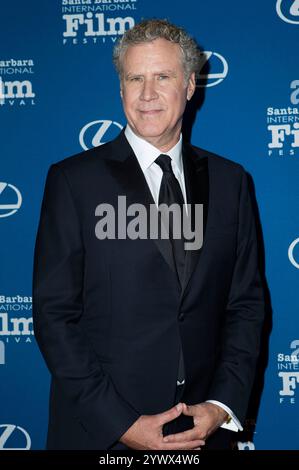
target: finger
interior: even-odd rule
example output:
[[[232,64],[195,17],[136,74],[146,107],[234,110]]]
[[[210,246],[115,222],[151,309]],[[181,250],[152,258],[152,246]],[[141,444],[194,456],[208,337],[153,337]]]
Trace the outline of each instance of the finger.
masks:
[[[176,443],[162,443],[161,445],[161,449],[170,451],[171,450],[184,450],[199,449],[203,445],[201,440],[195,440],[191,441],[188,441]]]
[[[184,415],[190,416],[194,416],[195,414],[195,407],[191,405],[189,405],[189,406],[184,403],[182,404],[183,410],[184,411],[182,411]]]
[[[158,417],[159,425],[163,426],[166,423],[173,420],[181,414],[183,408],[181,403],[179,403],[167,411],[158,414],[157,417]]]
[[[198,432],[199,432],[197,428],[193,428],[193,429],[178,433],[172,434],[166,435],[168,436],[163,437],[163,441],[166,442],[179,442],[190,441],[200,439],[204,442],[204,440],[198,436]]]

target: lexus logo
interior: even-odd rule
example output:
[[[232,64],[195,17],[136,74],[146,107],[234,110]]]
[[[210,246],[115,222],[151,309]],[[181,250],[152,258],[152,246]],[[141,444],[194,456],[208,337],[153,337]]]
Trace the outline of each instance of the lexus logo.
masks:
[[[198,77],[197,83],[197,87],[210,87],[215,86],[222,82],[226,77],[228,73],[228,64],[225,58],[220,54],[216,52],[208,51],[203,51],[201,54],[201,64]],[[208,62],[212,70],[218,70],[214,72],[205,73],[205,69]]]
[[[238,450],[255,450],[255,446],[253,442],[249,441],[245,442],[238,441],[237,444]]]
[[[97,147],[114,138],[118,135],[119,131],[123,129],[122,125],[115,121],[107,120],[98,120],[87,123],[80,132],[79,139],[80,144],[83,149],[87,150],[93,147]]]
[[[31,439],[27,431],[23,428],[19,426],[11,424],[2,424],[0,427],[0,450],[29,450],[31,447]],[[21,447],[11,447],[14,441]]]
[[[7,217],[12,215],[16,213],[21,206],[22,202],[22,196],[20,192],[16,187],[11,184],[4,182],[0,182],[0,217]],[[13,202],[4,202],[5,198],[6,199]]]
[[[279,17],[284,21],[288,23],[295,24],[299,24],[299,0],[277,0],[276,5],[276,10]]]
[[[294,250],[297,244],[299,244],[299,238],[296,238],[290,245],[288,251],[288,256],[290,261],[292,265],[298,269],[299,269],[299,263],[295,260],[294,255]]]

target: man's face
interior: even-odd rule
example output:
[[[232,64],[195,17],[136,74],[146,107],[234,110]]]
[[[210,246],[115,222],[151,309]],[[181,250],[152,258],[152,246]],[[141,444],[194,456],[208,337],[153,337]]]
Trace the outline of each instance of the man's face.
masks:
[[[195,79],[193,73],[187,83],[185,83],[181,49],[178,44],[160,38],[148,43],[144,43],[128,47],[123,58],[123,72],[121,84],[121,94],[125,113],[128,122],[135,133],[157,147],[166,151],[174,145],[178,140],[181,128],[183,114],[187,99],[191,98],[195,89]]]

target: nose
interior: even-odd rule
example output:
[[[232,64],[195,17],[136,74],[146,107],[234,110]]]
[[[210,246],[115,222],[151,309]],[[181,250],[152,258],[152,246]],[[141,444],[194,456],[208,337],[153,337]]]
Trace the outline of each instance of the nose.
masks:
[[[146,101],[150,101],[156,99],[158,96],[158,94],[155,87],[155,83],[154,79],[145,79],[143,83],[143,86],[141,92],[140,99]]]

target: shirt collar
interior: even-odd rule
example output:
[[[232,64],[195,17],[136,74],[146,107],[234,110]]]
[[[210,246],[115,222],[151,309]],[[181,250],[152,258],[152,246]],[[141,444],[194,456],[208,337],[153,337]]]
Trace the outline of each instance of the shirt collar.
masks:
[[[129,125],[127,124],[125,131],[125,135],[136,156],[143,171],[147,170],[154,162],[157,157],[161,154],[160,150],[145,140],[135,134]],[[178,142],[167,153],[175,163],[180,173],[183,173],[182,154],[182,134],[180,134],[180,138]]]

